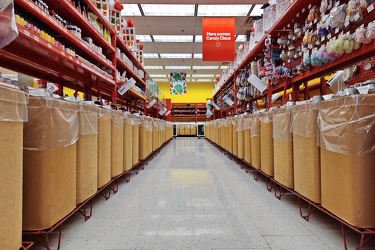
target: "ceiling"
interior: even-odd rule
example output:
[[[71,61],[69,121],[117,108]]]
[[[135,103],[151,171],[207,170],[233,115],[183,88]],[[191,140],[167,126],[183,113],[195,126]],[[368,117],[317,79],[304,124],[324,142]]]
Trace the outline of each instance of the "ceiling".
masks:
[[[124,7],[122,14],[125,18],[130,18],[134,21],[135,33],[144,46],[144,57],[145,67],[147,72],[155,82],[168,82],[168,75],[172,72],[187,72],[187,82],[213,82],[216,75],[220,75],[222,69],[226,67],[227,62],[214,62],[202,61],[202,43],[201,41],[202,17],[218,16],[223,17],[235,17],[235,22],[236,48],[245,40],[253,23],[262,13],[261,7],[269,0],[167,0],[120,0]]]

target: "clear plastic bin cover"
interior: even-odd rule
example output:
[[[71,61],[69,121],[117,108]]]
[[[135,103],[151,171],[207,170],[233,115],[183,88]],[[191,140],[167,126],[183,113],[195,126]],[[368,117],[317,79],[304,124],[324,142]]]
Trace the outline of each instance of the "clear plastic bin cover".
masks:
[[[367,154],[374,154],[375,150],[375,94],[369,95],[357,95],[344,97],[318,103],[317,108],[319,109],[318,120],[318,126],[320,130],[318,143],[320,147],[330,151],[342,154],[358,155]]]
[[[261,113],[261,122],[264,123],[272,123],[273,119],[272,121],[272,112],[275,112],[273,111],[268,111]]]
[[[138,115],[133,115],[134,124],[132,125],[138,125],[138,127],[141,123],[141,119],[142,117]]]
[[[54,150],[72,145],[79,139],[79,123],[78,114],[79,108],[78,104],[48,97],[30,97],[28,107],[29,121],[24,124],[24,149],[31,150],[38,150],[43,151],[50,150]]]
[[[261,134],[261,125],[260,127],[261,119],[261,115],[260,113],[258,114],[254,114],[250,116],[250,136],[253,137],[260,136]]]
[[[284,108],[277,109],[272,112],[273,120],[273,138],[280,141],[287,142],[292,142],[292,138],[291,127],[292,122],[291,107],[282,107]]]
[[[0,49],[6,46],[16,39],[18,35],[18,31],[15,19],[14,9],[14,5],[13,0],[4,10],[0,9]]]
[[[243,118],[242,116],[238,116],[236,119],[236,127],[237,131],[243,131]]]
[[[244,117],[243,120],[243,130],[251,129],[250,128],[250,117],[246,116],[248,117]]]
[[[112,120],[112,126],[113,126],[119,129],[123,129],[124,125],[124,115],[122,111],[118,110],[112,110],[111,118]]]
[[[98,120],[99,108],[96,106],[84,104],[79,104],[79,111],[78,115],[79,119],[79,135],[88,135],[97,134],[98,130]]]
[[[316,105],[318,104],[315,102],[310,102],[312,103],[308,103],[297,105],[292,107],[292,117],[291,132],[296,135],[306,138],[313,138],[317,136],[318,129],[317,126],[317,121],[318,111]]]
[[[27,122],[28,118],[27,105],[27,99],[24,92],[11,88],[0,86],[0,121],[17,122]]]
[[[111,115],[111,111],[113,110],[109,109],[101,108],[99,110],[99,116],[108,116],[110,117]]]
[[[160,131],[164,131],[165,129],[165,123],[162,119],[159,123],[159,125]]]

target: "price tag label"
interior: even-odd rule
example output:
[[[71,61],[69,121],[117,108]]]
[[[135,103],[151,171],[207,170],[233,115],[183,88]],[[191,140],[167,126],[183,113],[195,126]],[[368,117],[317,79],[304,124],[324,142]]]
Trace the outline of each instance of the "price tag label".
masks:
[[[309,44],[308,47],[310,49],[314,48],[313,47],[312,44]]]
[[[320,42],[318,41],[317,40],[315,44],[318,46],[320,45]]]
[[[42,16],[45,17],[46,17],[46,13],[43,11],[41,11]]]
[[[308,9],[311,9],[312,5],[311,7],[311,2],[308,6]]]
[[[73,60],[73,58],[70,54],[69,56],[69,59],[72,60]]]
[[[335,30],[335,34],[339,33],[339,28],[336,28]]]
[[[296,53],[294,56],[295,59],[298,57]]]
[[[300,15],[300,13],[297,13],[296,15],[297,19]]]
[[[373,11],[374,10],[374,6],[372,3],[370,6],[369,5],[367,9],[368,13],[369,13]]]
[[[349,21],[345,21],[344,26],[347,27],[349,26]]]
[[[48,48],[50,48],[51,50],[52,46],[50,43],[49,43],[47,43]]]
[[[80,62],[77,58],[76,62],[79,66],[80,64]]]
[[[30,32],[26,30],[23,32],[28,36],[30,36]]]
[[[325,41],[325,36],[322,36],[321,39],[322,42]]]
[[[303,13],[306,11],[304,7],[302,10],[302,14]]]
[[[38,41],[39,43],[39,37],[35,35],[34,36],[34,40]]]
[[[327,37],[329,40],[331,38],[331,34],[328,34]]]
[[[61,55],[65,56],[65,52],[63,51],[61,51]]]

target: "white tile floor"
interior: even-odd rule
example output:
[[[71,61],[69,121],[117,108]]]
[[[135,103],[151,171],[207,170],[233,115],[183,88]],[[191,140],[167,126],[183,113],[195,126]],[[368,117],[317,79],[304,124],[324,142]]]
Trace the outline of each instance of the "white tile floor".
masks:
[[[139,175],[133,175],[129,183],[121,182],[119,192],[106,201],[101,197],[95,198],[93,216],[86,223],[78,213],[63,225],[62,249],[183,249],[320,249],[344,249],[340,224],[321,213],[314,214],[308,223],[299,216],[296,196],[286,194],[281,201],[276,199],[273,193],[266,191],[265,182],[260,179],[258,182],[254,180],[251,173],[246,173],[237,165],[204,140],[195,138],[179,138],[171,142]],[[348,231],[350,249],[354,249],[359,242],[359,236]],[[365,249],[375,249],[375,242],[373,238]],[[56,245],[56,234],[50,238],[52,247]],[[43,249],[40,245],[34,249]]]

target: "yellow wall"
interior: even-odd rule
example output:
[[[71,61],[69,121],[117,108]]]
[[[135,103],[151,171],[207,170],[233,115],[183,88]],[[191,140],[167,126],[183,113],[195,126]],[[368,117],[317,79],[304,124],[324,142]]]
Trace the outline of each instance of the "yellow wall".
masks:
[[[157,84],[162,92],[162,96],[164,96],[164,98],[170,98],[172,103],[205,103],[207,98],[212,98],[212,91],[214,87],[214,83],[213,82],[209,83],[203,82],[195,83],[187,82],[187,93],[178,95],[178,94],[171,95],[170,92],[170,83],[168,82],[160,83],[162,82],[157,82]]]

